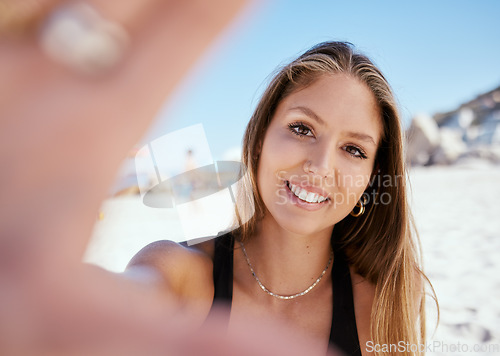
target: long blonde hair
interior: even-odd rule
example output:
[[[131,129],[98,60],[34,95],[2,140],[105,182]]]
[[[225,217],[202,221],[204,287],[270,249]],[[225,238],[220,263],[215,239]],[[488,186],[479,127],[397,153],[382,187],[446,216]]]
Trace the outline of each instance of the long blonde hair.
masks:
[[[365,192],[372,200],[366,207],[365,213],[357,218],[349,215],[335,225],[331,242],[345,252],[349,262],[358,273],[376,286],[375,297],[371,315],[371,342],[380,345],[397,345],[401,342],[417,346],[425,341],[424,284],[431,285],[421,270],[419,243],[407,199],[405,159],[403,149],[403,137],[400,117],[395,99],[389,84],[379,69],[365,56],[354,51],[351,44],[343,42],[325,42],[313,47],[298,58],[278,71],[263,94],[247,127],[243,142],[242,164],[247,168],[247,174],[243,180],[248,187],[239,191],[237,205],[240,216],[252,216],[245,222],[240,220],[239,227],[234,233],[242,240],[250,238],[264,215],[265,208],[258,189],[256,179],[261,147],[268,127],[280,102],[290,94],[313,83],[320,75],[341,73],[349,75],[363,83],[371,90],[380,109],[383,126],[383,132],[375,161],[375,167],[371,182]],[[404,352],[410,354],[422,354],[413,346]],[[387,354],[381,351],[379,355]]]

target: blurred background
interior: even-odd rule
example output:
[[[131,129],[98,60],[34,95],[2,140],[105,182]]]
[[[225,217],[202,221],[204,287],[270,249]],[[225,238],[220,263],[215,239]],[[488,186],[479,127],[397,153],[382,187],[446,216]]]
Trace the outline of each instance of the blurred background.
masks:
[[[151,158],[142,148],[169,135],[183,132],[173,149],[157,151],[155,158],[170,168],[160,173],[164,179],[215,161],[239,160],[243,132],[255,106],[273,71],[316,43],[328,40],[350,41],[360,51],[368,55],[382,70],[391,84],[398,100],[408,138],[407,159],[410,166],[411,202],[421,240],[425,271],[435,287],[441,310],[441,321],[436,330],[436,307],[428,298],[429,340],[435,343],[432,353],[446,355],[468,352],[487,355],[500,354],[500,134],[500,2],[493,0],[472,1],[450,0],[408,2],[394,1],[359,1],[355,2],[276,0],[252,2],[205,55],[165,104],[147,135],[131,151],[98,215],[93,238],[85,259],[114,271],[122,271],[130,258],[147,243],[161,239],[186,240],[186,228],[194,224],[181,209],[162,209],[143,205],[142,196],[154,183],[154,172],[148,163]],[[217,200],[219,215],[231,208],[232,201],[227,192]],[[194,208],[202,217],[208,206],[214,211],[214,204],[201,201]],[[214,230],[196,230],[200,237],[210,235]],[[195,126],[196,134],[186,135],[184,129]]]

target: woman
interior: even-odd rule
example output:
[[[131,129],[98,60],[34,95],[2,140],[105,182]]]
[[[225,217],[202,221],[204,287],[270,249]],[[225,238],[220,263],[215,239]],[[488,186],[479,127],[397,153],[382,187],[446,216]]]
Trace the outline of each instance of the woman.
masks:
[[[231,307],[229,329],[233,320],[248,314],[284,320],[305,334],[324,340],[324,346],[335,344],[348,354],[360,355],[402,352],[409,354],[418,353],[417,347],[425,335],[423,274],[420,268],[406,195],[403,147],[400,119],[392,92],[383,75],[365,56],[355,53],[349,43],[327,42],[314,47],[278,72],[263,95],[245,132],[242,162],[248,169],[248,189],[240,191],[239,219],[255,211],[251,218],[232,232],[190,248],[164,241],[148,245],[131,260],[128,269],[143,265],[155,268],[169,293],[191,308],[196,307],[202,319],[208,314],[214,301],[225,300]]]

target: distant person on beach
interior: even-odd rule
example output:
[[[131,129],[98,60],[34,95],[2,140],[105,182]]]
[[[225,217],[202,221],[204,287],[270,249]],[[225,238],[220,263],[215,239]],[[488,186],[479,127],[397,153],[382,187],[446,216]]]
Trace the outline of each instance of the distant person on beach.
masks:
[[[349,355],[384,355],[400,353],[411,355],[423,353],[417,346],[425,340],[424,288],[428,281],[420,267],[417,242],[407,199],[401,119],[390,87],[380,70],[365,56],[356,52],[351,44],[340,42],[325,42],[315,46],[281,69],[273,78],[259,102],[244,134],[242,162],[250,172],[245,189],[239,193],[238,215],[255,210],[255,214],[245,223],[238,223],[234,230],[189,248],[169,241],[159,241],[147,246],[132,259],[125,274],[140,270],[159,275],[156,286],[164,291],[166,298],[171,298],[197,316],[200,324],[216,305],[229,306],[228,331],[238,327],[235,322],[249,316],[283,321],[303,334],[318,340],[324,352],[333,344]],[[392,348],[402,342],[407,345],[405,350]]]
[[[184,172],[189,174],[186,175],[185,190],[185,195],[188,196],[190,201],[194,200],[194,195],[193,193],[197,186],[199,178],[197,176],[195,170],[198,166],[195,159],[194,154],[192,149],[188,149],[186,153],[186,157],[184,167]]]
[[[131,147],[138,142],[168,96],[209,45],[242,7],[244,0],[214,0],[166,1],[156,0],[124,1],[0,0],[0,218],[0,355],[104,355],[275,355],[279,354],[296,355],[314,354],[314,343],[287,331],[285,326],[242,323],[227,336],[223,311],[216,313],[199,329],[193,329],[191,320],[179,311],[178,305],[166,298],[156,275],[137,269],[126,276],[118,275],[81,263],[101,203],[106,197],[122,161]]]

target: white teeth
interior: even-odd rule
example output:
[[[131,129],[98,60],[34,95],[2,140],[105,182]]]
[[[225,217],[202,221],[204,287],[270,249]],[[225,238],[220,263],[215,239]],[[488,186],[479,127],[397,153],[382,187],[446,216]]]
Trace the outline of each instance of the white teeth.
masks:
[[[298,197],[303,200],[305,200],[308,194],[308,193],[305,189],[301,189],[299,194]]]
[[[309,203],[319,203],[324,202],[327,198],[316,193],[310,192],[309,192],[305,189],[304,189],[299,186],[289,183],[290,190],[300,199]]]
[[[306,199],[305,200],[310,203],[317,202],[318,195],[314,193],[310,192],[307,195]]]

